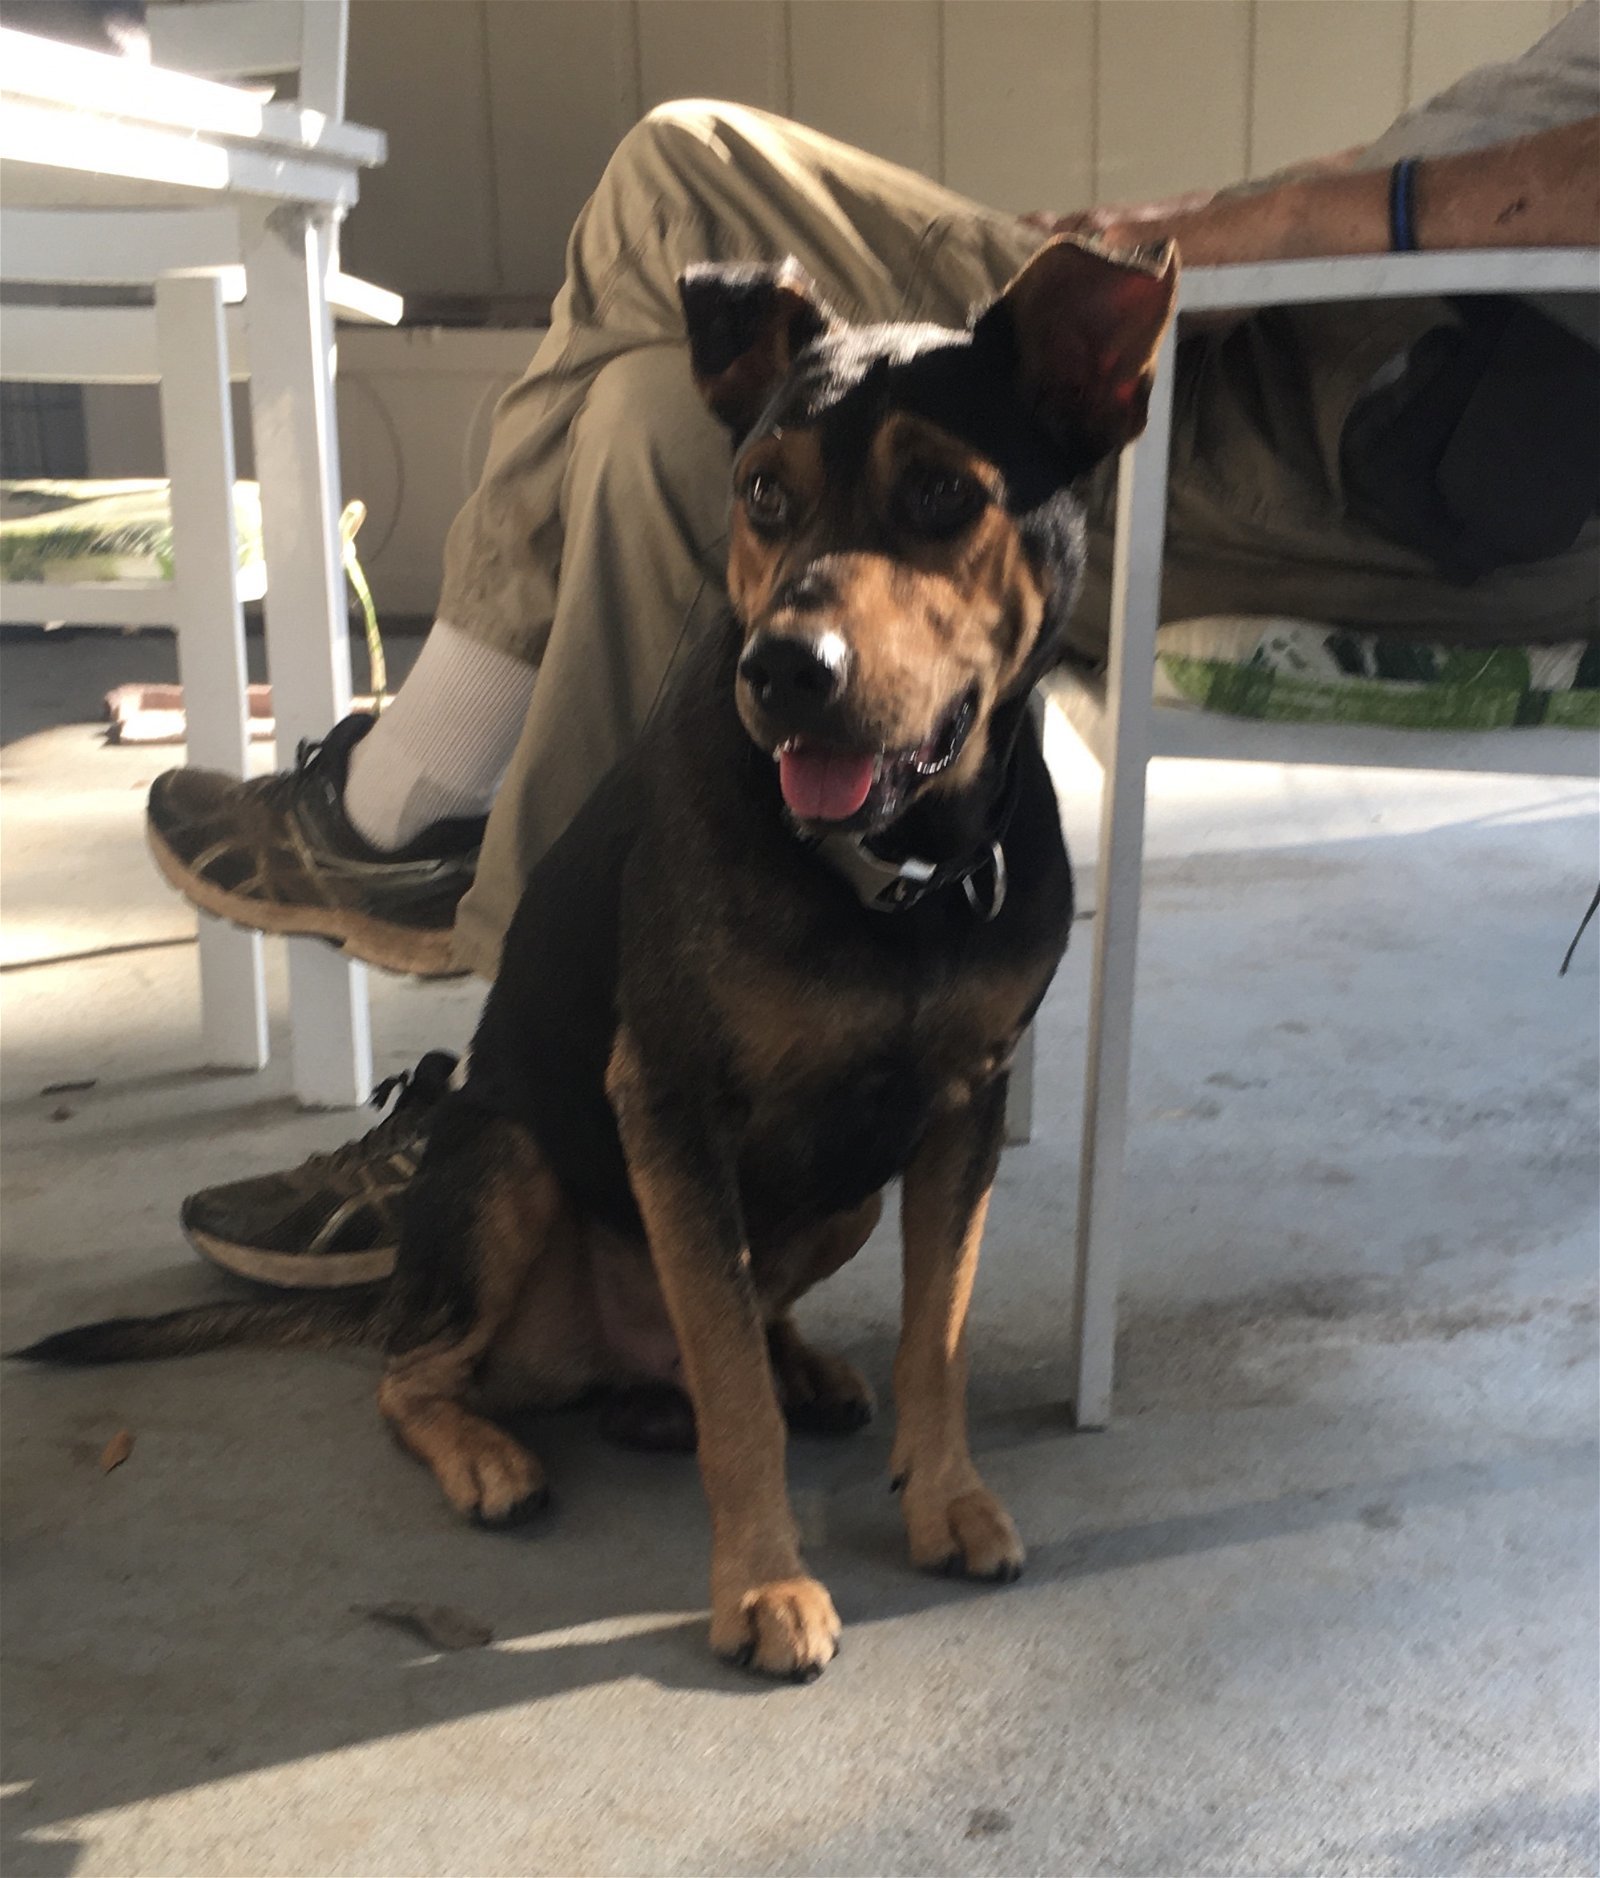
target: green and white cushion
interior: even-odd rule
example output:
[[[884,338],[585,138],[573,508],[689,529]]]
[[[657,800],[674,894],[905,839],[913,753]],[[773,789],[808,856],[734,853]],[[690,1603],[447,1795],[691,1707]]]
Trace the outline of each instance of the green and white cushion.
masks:
[[[68,583],[128,580],[171,580],[173,563],[169,485],[163,478],[77,481],[54,480],[10,481],[0,484],[0,577],[12,582]],[[254,481],[238,481],[233,489],[241,597],[248,601],[260,600],[265,591],[259,488]]]
[[[1585,642],[1538,646],[1451,647],[1285,618],[1210,617],[1165,625],[1158,634],[1156,700],[1261,720],[1339,722],[1455,730],[1545,724],[1600,729],[1600,644]]]

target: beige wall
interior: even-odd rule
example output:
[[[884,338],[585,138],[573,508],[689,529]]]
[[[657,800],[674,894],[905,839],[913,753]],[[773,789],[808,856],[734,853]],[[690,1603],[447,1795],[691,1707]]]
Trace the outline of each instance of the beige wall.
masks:
[[[365,182],[344,250],[350,268],[406,293],[543,299],[559,283],[564,236],[618,138],[651,105],[676,96],[724,96],[785,113],[922,170],[996,206],[1064,208],[1223,183],[1371,137],[1401,110],[1476,64],[1517,54],[1568,8],[1572,0],[352,0],[350,114],[390,134],[390,164]]]

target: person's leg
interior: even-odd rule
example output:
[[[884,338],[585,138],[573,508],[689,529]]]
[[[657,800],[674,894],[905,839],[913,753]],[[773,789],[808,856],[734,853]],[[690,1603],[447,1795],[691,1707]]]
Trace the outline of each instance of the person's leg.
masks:
[[[576,226],[551,333],[526,377],[503,402],[483,483],[451,533],[442,611],[492,636],[524,636],[535,621],[541,672],[512,765],[492,810],[475,881],[458,911],[455,962],[492,977],[501,941],[530,869],[642,726],[679,652],[721,612],[729,443],[690,382],[676,278],[694,260],[774,260],[793,253],[842,315],[859,320],[917,316],[960,323],[973,304],[1001,288],[1039,241],[1038,234],[899,167],[782,120],[738,107],[696,102],[661,107],[628,135]]]
[[[1180,346],[1161,610],[1164,622],[1215,615],[1282,616],[1459,645],[1592,639],[1600,634],[1600,572],[1592,530],[1564,556],[1500,569],[1467,585],[1450,580],[1422,554],[1387,538],[1348,510],[1340,465],[1345,424],[1381,369],[1454,314],[1438,301],[1392,301],[1370,304],[1283,310],[1254,317],[1224,337],[1198,336]],[[1073,622],[1073,650],[1090,661],[1103,656],[1109,601],[1114,465],[1096,481],[1085,588]]]

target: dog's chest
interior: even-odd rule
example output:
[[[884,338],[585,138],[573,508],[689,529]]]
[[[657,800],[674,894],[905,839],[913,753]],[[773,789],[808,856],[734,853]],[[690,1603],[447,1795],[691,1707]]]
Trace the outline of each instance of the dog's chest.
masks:
[[[740,1158],[740,1185],[753,1236],[804,1218],[818,1218],[854,1205],[903,1173],[934,1115],[964,1105],[1007,1068],[1045,973],[1014,968],[932,978],[896,996],[890,988],[817,977],[788,980],[782,996],[740,1001],[740,1023],[730,1034],[736,1078],[748,1120]]]

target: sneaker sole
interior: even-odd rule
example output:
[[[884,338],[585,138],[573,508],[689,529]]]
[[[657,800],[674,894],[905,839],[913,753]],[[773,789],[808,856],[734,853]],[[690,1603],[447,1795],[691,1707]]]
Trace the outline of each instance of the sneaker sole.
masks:
[[[189,868],[147,821],[147,842],[157,867],[168,883],[199,909],[248,930],[287,936],[309,936],[323,939],[362,962],[390,972],[433,978],[464,975],[452,961],[452,934],[449,929],[421,930],[400,927],[350,908],[305,906],[261,900],[220,888]]]
[[[339,1254],[275,1253],[222,1240],[200,1230],[184,1226],[184,1236],[199,1255],[229,1273],[270,1287],[300,1290],[349,1287],[381,1281],[392,1275],[396,1257],[396,1247],[380,1247],[367,1252]]]

